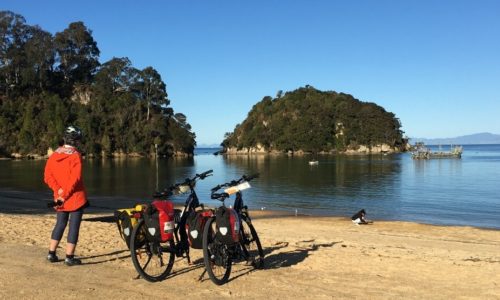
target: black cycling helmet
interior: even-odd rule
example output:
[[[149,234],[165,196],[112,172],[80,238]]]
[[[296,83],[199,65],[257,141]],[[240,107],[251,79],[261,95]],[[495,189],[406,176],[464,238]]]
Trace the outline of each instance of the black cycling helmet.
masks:
[[[64,140],[65,144],[71,145],[75,145],[76,141],[77,141],[81,140],[82,136],[82,132],[81,131],[78,127],[74,126],[68,126],[65,131],[64,136]]]

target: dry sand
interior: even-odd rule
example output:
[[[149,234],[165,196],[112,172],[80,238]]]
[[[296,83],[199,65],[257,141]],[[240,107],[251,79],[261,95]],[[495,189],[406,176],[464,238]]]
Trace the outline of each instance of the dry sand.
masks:
[[[188,265],[185,260],[176,260],[172,276],[159,283],[150,283],[138,278],[127,249],[120,237],[114,223],[96,221],[103,215],[84,215],[77,253],[84,265],[67,268],[62,262],[51,264],[46,261],[48,239],[55,221],[55,215],[28,215],[0,214],[0,299],[108,299],[112,298],[127,299],[142,297],[161,299],[215,299],[236,297],[246,299],[409,299],[500,299],[500,231],[463,227],[449,227],[425,225],[405,222],[376,222],[372,225],[358,226],[343,218],[281,217],[262,216],[254,221],[266,254],[266,269],[255,270],[243,265],[235,265],[229,283],[217,287],[205,276],[202,281],[197,280],[203,270],[201,250],[192,250],[193,265]],[[58,251],[59,257],[64,257],[65,237]]]

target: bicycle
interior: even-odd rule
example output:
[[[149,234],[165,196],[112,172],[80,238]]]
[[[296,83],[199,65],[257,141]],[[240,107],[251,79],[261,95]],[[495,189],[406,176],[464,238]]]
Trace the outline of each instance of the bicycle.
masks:
[[[243,175],[240,179],[219,185],[211,189],[211,198],[216,199],[222,202],[222,206],[217,209],[213,216],[208,218],[205,225],[203,235],[203,253],[205,269],[212,281],[217,285],[221,285],[227,282],[231,272],[231,268],[233,260],[243,260],[250,264],[255,268],[262,268],[264,265],[264,255],[260,240],[254,227],[251,221],[247,206],[244,205],[242,194],[242,190],[250,188],[249,180],[250,181],[258,177],[258,174],[250,176]],[[235,213],[236,217],[233,223],[228,226],[235,226],[228,229],[222,226],[218,226],[219,221],[218,218],[221,210],[229,211],[229,214]],[[236,194],[233,208],[226,208],[224,202],[231,194]],[[237,233],[237,237],[230,239],[222,237],[228,234],[228,230],[231,234],[233,230]],[[215,193],[222,188],[226,188],[223,193]]]
[[[190,246],[185,228],[187,219],[190,214],[195,212],[197,208],[203,207],[198,198],[194,189],[197,180],[202,180],[211,175],[214,170],[210,170],[196,175],[192,178],[187,178],[182,182],[175,184],[161,192],[153,194],[153,197],[157,199],[166,200],[171,203],[168,199],[172,196],[189,192],[189,195],[186,200],[182,210],[174,209],[174,226],[172,234],[170,238],[164,242],[150,238],[147,231],[148,229],[145,223],[144,215],[148,207],[145,205],[139,205],[134,216],[139,220],[132,231],[130,246],[131,256],[134,267],[141,277],[150,282],[155,282],[163,280],[170,274],[176,257],[185,257],[189,263],[191,262],[189,254]]]

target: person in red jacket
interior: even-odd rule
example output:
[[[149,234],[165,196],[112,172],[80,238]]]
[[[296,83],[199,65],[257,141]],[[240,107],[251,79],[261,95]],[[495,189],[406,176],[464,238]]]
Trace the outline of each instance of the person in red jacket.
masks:
[[[51,262],[55,262],[59,261],[56,251],[69,220],[69,229],[67,238],[66,255],[65,264],[69,266],[77,265],[81,264],[81,260],[74,257],[74,254],[78,239],[80,226],[84,210],[88,205],[86,194],[82,178],[82,158],[76,147],[82,136],[81,130],[74,126],[70,126],[66,128],[64,136],[64,145],[60,146],[49,158],[45,166],[44,179],[45,183],[52,189],[57,215],[57,220],[54,228],[52,232],[47,259]]]

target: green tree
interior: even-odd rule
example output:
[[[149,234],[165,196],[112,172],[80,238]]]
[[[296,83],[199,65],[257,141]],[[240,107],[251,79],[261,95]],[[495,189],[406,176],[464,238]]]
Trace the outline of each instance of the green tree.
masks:
[[[18,152],[44,154],[48,147],[56,147],[67,124],[74,124],[83,128],[84,136],[82,148],[86,154],[101,155],[109,155],[115,151],[134,152],[147,155],[152,154],[151,147],[158,143],[160,155],[170,155],[175,151],[186,151],[192,154],[195,143],[195,135],[183,114],[175,114],[167,97],[166,85],[162,80],[160,75],[152,66],[141,70],[135,69],[128,58],[114,58],[101,65],[98,60],[99,50],[90,30],[81,22],[72,23],[64,30],[53,36],[39,27],[27,25],[23,17],[10,11],[0,11],[0,154]]]
[[[36,26],[29,28],[31,37],[26,43],[25,48],[27,59],[27,66],[28,64],[27,72],[29,75],[27,80],[30,84],[31,90],[39,93],[49,88],[51,83],[54,63],[55,63],[55,52],[53,42],[53,38],[51,34]]]
[[[14,93],[14,96],[19,96],[19,92],[21,91],[22,73],[23,70],[26,66],[26,56],[24,46],[29,37],[26,23],[24,17],[9,11],[0,11],[0,18],[0,81],[1,89],[7,97]]]
[[[92,36],[92,32],[85,26],[83,22],[73,22],[64,31],[56,33],[54,42],[57,53],[57,68],[63,75],[65,81],[72,84],[77,83],[90,83],[94,73],[99,65],[98,59],[100,52]]]
[[[22,153],[29,153],[32,149],[34,136],[32,134],[34,127],[33,128],[34,112],[34,107],[33,102],[28,102],[25,108],[25,112],[24,114],[22,126],[19,133],[19,148]]]
[[[147,106],[146,121],[150,120],[150,111],[152,106],[158,108],[164,107],[168,106],[170,102],[167,97],[166,86],[162,80],[160,75],[155,69],[151,67],[147,67],[139,73],[139,78],[136,89],[138,91],[140,99],[144,101]]]

